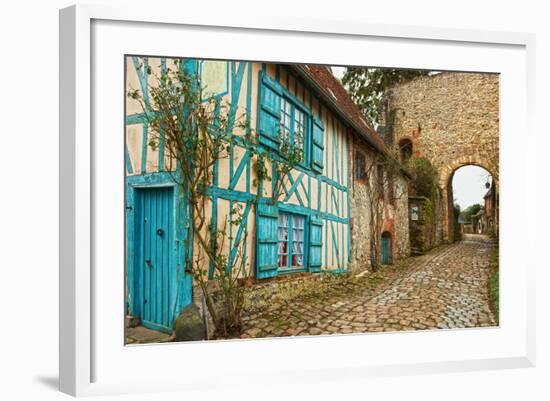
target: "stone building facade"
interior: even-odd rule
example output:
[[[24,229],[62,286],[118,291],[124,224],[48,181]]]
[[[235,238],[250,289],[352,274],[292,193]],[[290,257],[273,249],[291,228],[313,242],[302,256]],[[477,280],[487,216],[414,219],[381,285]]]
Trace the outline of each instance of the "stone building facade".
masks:
[[[377,151],[363,142],[355,140],[352,149],[353,154],[349,155],[350,164],[350,209],[352,218],[351,227],[351,270],[355,272],[371,268],[373,255],[377,252],[373,251],[373,234],[379,235],[379,258],[382,264],[387,264],[410,255],[408,204],[408,178],[402,170],[382,171],[380,176],[373,166],[380,157]],[[381,207],[380,223],[376,224],[372,216],[374,210],[372,206],[373,198],[375,203]],[[383,182],[383,189],[380,194],[373,191],[373,187],[379,184],[380,178]],[[389,249],[389,256],[385,255]]]
[[[392,128],[394,145],[402,153],[402,157],[426,157],[439,170],[439,180],[442,191],[442,216],[436,216],[443,241],[452,241],[454,222],[452,214],[453,210],[452,178],[455,171],[464,165],[477,165],[487,170],[492,176],[496,184],[497,199],[498,195],[499,161],[499,74],[473,73],[443,72],[412,80],[394,87],[388,93],[388,105],[393,121],[389,122]]]
[[[221,254],[227,257],[227,264],[242,281],[268,283],[284,276],[315,275],[322,272],[339,274],[349,272],[351,263],[350,169],[353,163],[347,158],[353,153],[354,143],[362,143],[385,161],[394,155],[367,122],[347,92],[327,66],[233,61],[127,56],[126,61],[126,87],[129,95],[126,100],[125,180],[126,240],[126,299],[127,315],[141,318],[141,324],[149,328],[170,333],[180,312],[192,305],[202,308],[199,287],[207,286],[196,277],[203,277],[215,283],[214,263],[201,253],[201,245],[223,232],[229,235],[220,247]],[[153,89],[173,70],[191,75],[197,83],[197,94],[202,105],[219,99],[223,104],[212,113],[226,113],[228,141],[223,157],[219,157],[208,170],[211,179],[206,186],[207,197],[200,208],[188,200],[183,184],[174,179],[179,173],[173,151],[162,132],[156,132],[149,118],[157,112]],[[401,236],[402,224],[407,224],[406,208],[389,205],[392,201],[383,201],[385,205],[383,226],[378,234],[384,245],[385,264],[408,252],[408,240]],[[286,143],[301,151],[301,159],[285,176],[268,180],[258,178],[257,163],[261,163],[270,177],[276,177],[274,170],[285,157]],[[193,216],[202,212],[205,223],[197,230]],[[368,246],[368,239],[356,235],[354,245]],[[400,173],[391,188],[405,188]],[[367,200],[358,193],[353,196],[358,205]],[[177,121],[187,118],[184,113],[176,113]],[[359,225],[371,224],[360,215]],[[142,103],[136,98],[135,93],[144,94]]]
[[[171,333],[176,317],[189,305],[200,304],[201,290],[197,291],[197,271],[211,283],[215,281],[214,263],[205,256],[201,245],[224,231],[226,240],[220,242],[220,253],[228,259],[227,264],[241,280],[267,282],[278,277],[325,272],[342,273],[348,271],[350,256],[348,159],[351,137],[355,135],[366,141],[376,141],[375,132],[356,116],[353,102],[327,67],[312,65],[128,56],[126,60],[126,88],[130,95],[137,89],[143,96],[142,104],[132,94],[126,98],[125,184],[126,236],[126,302],[128,315],[141,317],[142,326]],[[164,136],[155,130],[149,119],[157,111],[153,90],[170,71],[186,72],[196,83],[200,103],[208,105],[219,99],[221,106],[207,112],[227,120],[225,151],[209,168],[205,200],[199,209],[190,202],[180,182],[175,178],[181,171]],[[286,143],[301,151],[301,159],[285,176],[269,180],[259,179],[257,166],[261,164],[268,176],[275,177],[274,170],[285,157]],[[199,232],[192,216],[201,214],[204,223]],[[182,113],[176,113],[178,123],[187,118]]]

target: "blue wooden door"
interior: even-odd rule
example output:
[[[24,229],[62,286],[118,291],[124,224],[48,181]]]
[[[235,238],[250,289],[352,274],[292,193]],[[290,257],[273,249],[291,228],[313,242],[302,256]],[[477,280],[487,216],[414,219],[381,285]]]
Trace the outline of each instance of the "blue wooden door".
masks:
[[[138,282],[138,300],[142,325],[157,330],[170,331],[174,316],[175,289],[176,273],[172,257],[174,224],[173,219],[173,187],[158,187],[152,188],[140,189],[136,191],[137,225],[138,254],[136,258],[136,278]]]
[[[390,264],[391,256],[391,237],[389,236],[384,235],[382,236],[381,247],[381,264],[385,265]]]

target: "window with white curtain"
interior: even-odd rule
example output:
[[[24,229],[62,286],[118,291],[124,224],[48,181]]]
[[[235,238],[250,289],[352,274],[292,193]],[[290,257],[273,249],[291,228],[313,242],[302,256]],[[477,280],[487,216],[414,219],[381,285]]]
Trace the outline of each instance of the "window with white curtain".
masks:
[[[284,269],[301,268],[304,264],[304,243],[305,221],[305,217],[298,215],[281,212],[279,213],[278,228],[278,267]]]
[[[284,96],[281,100],[280,134],[281,140],[281,146],[286,143],[304,151],[305,138],[306,132],[306,114],[302,111],[293,103]]]
[[[291,132],[292,122],[291,124],[292,118],[292,108],[290,102],[283,97],[281,100],[281,114],[280,127],[281,143],[291,143]]]

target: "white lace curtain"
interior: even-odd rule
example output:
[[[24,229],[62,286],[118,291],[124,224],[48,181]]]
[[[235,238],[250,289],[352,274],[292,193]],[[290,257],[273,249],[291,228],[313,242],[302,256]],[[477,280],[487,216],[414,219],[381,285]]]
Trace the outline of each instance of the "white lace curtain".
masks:
[[[304,217],[298,216],[292,216],[293,220],[292,229],[293,230],[292,237],[293,242],[292,245],[292,253],[293,257],[292,264],[294,266],[303,266],[304,240]]]
[[[288,236],[289,216],[280,212],[278,223],[278,267],[285,267],[288,265],[287,256]]]
[[[299,267],[303,266],[304,241],[305,223],[305,217],[294,215],[289,215],[284,213],[280,213],[278,223],[278,267]],[[291,261],[288,260],[289,232],[292,228]]]
[[[285,214],[281,213],[279,215],[278,231],[279,249],[279,253],[283,253],[283,248],[284,244],[288,241],[288,238],[289,216]]]

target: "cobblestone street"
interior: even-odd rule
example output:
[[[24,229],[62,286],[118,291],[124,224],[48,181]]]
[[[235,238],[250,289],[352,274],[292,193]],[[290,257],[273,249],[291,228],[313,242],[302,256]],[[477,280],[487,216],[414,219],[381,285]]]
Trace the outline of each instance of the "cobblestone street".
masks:
[[[489,305],[488,280],[496,263],[494,250],[496,245],[485,236],[477,235],[465,235],[461,242],[441,246],[424,255],[405,259],[392,267],[386,266],[382,267],[383,272],[351,278],[343,278],[332,283],[329,291],[311,296],[298,297],[290,302],[278,302],[260,313],[245,316],[245,329],[242,338],[253,338],[281,336],[332,334],[411,330],[480,327],[498,325]]]

